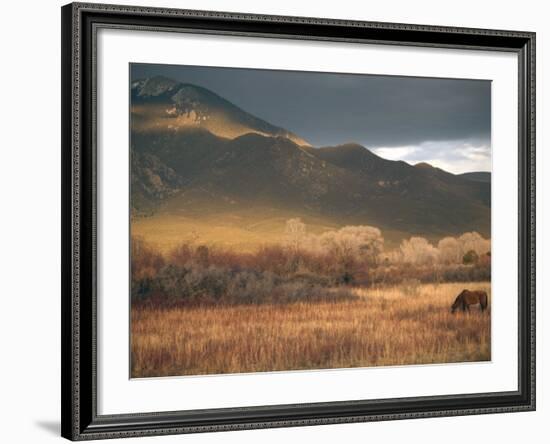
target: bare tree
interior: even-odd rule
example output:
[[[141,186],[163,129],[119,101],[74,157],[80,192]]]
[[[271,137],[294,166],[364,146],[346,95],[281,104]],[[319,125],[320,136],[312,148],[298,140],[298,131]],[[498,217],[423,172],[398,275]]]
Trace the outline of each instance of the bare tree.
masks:
[[[317,238],[321,248],[325,253],[333,257],[341,275],[343,281],[347,283],[353,281],[355,273],[358,271],[357,266],[376,263],[383,248],[383,238],[379,229],[368,226],[346,226],[337,231],[330,231],[324,233]]]
[[[286,221],[285,230],[285,237],[286,243],[290,250],[295,254],[299,252],[303,242],[306,236],[306,225],[302,222],[300,218],[294,218]]]
[[[491,246],[490,240],[483,238],[479,233],[475,232],[467,232],[460,236],[458,239],[461,245],[461,250],[462,256],[468,252],[473,250],[477,254],[480,256],[490,252]]]
[[[452,237],[445,237],[438,242],[439,259],[442,263],[451,264],[456,264],[461,262],[463,254],[462,253],[462,248],[460,242],[456,238]]]
[[[408,240],[404,240],[400,245],[401,257],[404,262],[422,265],[435,263],[438,259],[439,253],[438,249],[431,245],[427,239],[420,237],[412,237]]]

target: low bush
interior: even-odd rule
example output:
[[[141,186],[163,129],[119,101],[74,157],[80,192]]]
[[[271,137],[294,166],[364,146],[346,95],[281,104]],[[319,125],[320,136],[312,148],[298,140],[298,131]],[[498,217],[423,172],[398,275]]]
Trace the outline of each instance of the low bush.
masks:
[[[381,284],[389,284],[393,285],[413,280],[417,280],[421,283],[469,282],[491,281],[491,269],[490,262],[480,262],[474,265],[447,265],[425,266],[416,266],[404,264],[400,265],[385,265],[370,269],[368,273],[368,285]]]
[[[254,253],[239,253],[202,245],[182,244],[165,257],[140,239],[132,239],[131,293],[133,302],[140,304],[168,305],[255,304],[271,303],[275,304],[305,301],[332,301],[351,300],[356,297],[351,286],[395,285],[404,284],[412,296],[420,283],[467,282],[489,281],[491,277],[490,256],[482,254],[474,264],[436,264],[400,262],[395,264],[387,261],[378,264],[350,257],[344,263],[322,252],[296,250],[292,251],[282,246],[263,247]]]

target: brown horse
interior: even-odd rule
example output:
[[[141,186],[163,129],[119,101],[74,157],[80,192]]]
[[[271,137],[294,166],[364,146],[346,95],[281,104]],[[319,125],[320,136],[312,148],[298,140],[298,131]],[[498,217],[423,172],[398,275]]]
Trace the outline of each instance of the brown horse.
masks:
[[[471,305],[480,304],[480,308],[482,312],[487,308],[488,302],[488,297],[486,291],[475,291],[463,290],[456,298],[451,308],[451,312],[454,313],[458,309],[462,309],[462,311],[469,311],[469,306]]]

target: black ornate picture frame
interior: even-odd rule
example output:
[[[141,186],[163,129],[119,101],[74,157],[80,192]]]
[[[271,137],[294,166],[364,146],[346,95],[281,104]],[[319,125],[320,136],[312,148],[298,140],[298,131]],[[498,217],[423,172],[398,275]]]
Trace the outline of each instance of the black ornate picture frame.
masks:
[[[62,437],[79,440],[311,425],[527,411],[535,409],[535,33],[526,32],[460,28],[313,18],[274,16],[78,3],[62,7],[62,316]],[[503,392],[312,403],[231,408],[153,412],[134,414],[98,415],[96,358],[97,340],[96,259],[97,255],[96,232],[97,205],[96,196],[97,165],[96,160],[96,31],[100,28],[197,33],[359,43],[510,52],[516,54],[518,62],[519,119],[518,160],[519,167],[518,298],[518,391]]]

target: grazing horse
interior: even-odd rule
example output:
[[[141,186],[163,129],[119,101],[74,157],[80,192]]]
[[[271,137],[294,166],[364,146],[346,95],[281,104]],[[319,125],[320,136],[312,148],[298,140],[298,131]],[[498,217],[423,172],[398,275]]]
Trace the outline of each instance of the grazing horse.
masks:
[[[469,306],[471,305],[480,304],[480,308],[482,312],[487,308],[488,302],[488,297],[486,291],[475,291],[463,290],[456,298],[451,308],[451,312],[454,313],[458,309],[462,309],[462,311],[469,311]]]

